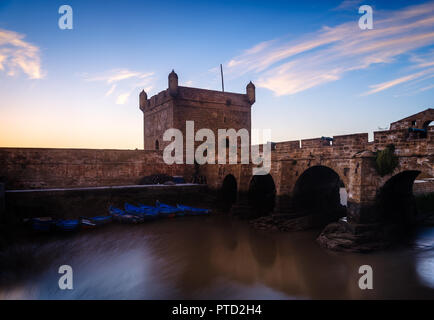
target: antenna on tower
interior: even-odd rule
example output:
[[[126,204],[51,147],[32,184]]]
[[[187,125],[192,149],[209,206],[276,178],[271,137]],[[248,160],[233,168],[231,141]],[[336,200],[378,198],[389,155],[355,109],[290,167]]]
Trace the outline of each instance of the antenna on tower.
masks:
[[[222,88],[223,93],[224,91],[224,84],[223,69],[222,64],[220,64],[221,74]]]

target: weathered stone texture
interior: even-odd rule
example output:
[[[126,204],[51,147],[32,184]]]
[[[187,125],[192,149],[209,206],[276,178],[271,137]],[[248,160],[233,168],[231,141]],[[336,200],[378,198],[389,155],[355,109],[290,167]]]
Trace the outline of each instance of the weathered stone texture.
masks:
[[[242,94],[178,86],[178,77],[173,71],[169,76],[169,88],[150,98],[145,100],[146,94],[141,93],[140,102],[140,108],[143,112],[144,120],[144,150],[156,150],[156,145],[161,150],[171,142],[163,142],[163,135],[166,130],[170,128],[180,129],[185,139],[186,136],[186,121],[194,121],[195,132],[204,128],[210,129],[217,135],[217,129],[247,129],[250,135],[251,123],[251,107],[254,102],[254,85],[250,83],[246,89],[246,94]],[[195,146],[199,145],[202,142],[195,142]]]
[[[416,195],[424,195],[432,193],[434,193],[434,180],[429,180],[425,181],[418,181],[414,184],[413,189],[413,193]]]
[[[135,150],[102,150],[80,149],[38,149],[16,148],[0,148],[0,179],[5,180],[7,189],[57,188],[125,185],[131,185],[138,184],[141,178],[146,175],[163,173],[171,175],[184,175],[187,179],[193,175],[193,166],[176,165],[166,166],[162,158],[162,152]]]
[[[433,122],[434,116],[434,109],[431,109],[431,108],[416,114],[410,116],[398,121],[391,123],[390,128],[391,130],[402,129],[407,129],[411,127],[414,128],[423,129],[427,127],[432,120]]]

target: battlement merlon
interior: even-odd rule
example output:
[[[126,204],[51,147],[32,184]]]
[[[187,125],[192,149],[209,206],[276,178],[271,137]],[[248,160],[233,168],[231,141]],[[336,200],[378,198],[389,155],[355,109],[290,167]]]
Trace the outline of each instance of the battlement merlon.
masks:
[[[213,90],[190,87],[178,86],[178,75],[172,70],[168,77],[168,88],[162,91],[148,99],[145,91],[142,91],[139,96],[139,106],[142,111],[153,109],[155,107],[163,104],[171,100],[178,100],[176,101],[186,100],[203,104],[204,103],[208,103],[219,104],[228,107],[232,106],[245,107],[251,107],[255,102],[255,86],[251,81],[246,87],[246,94],[219,91]]]

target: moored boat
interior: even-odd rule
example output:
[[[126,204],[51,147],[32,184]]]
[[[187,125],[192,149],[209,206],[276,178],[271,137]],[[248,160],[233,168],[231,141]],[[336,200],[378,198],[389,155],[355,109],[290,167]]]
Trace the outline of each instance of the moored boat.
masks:
[[[178,204],[177,207],[184,212],[189,215],[199,215],[210,214],[211,212],[212,211],[208,209],[198,208],[192,207]]]
[[[92,229],[96,227],[96,224],[92,222],[90,218],[87,218],[83,217],[81,218],[80,219],[80,224],[82,228],[88,229]]]
[[[138,207],[139,207],[146,210],[155,209],[155,208],[156,207],[147,205],[141,204],[139,204]]]
[[[165,217],[173,217],[182,212],[181,210],[176,207],[162,203],[161,202],[157,200],[156,203],[156,207],[157,207],[159,211],[159,215]]]
[[[34,218],[30,219],[30,223],[33,230],[37,232],[47,232],[52,231],[54,227],[56,222],[57,221],[50,217],[41,217],[37,218]]]
[[[115,221],[123,223],[138,223],[143,222],[143,218],[136,215],[129,214],[125,212],[125,211],[115,207],[111,206],[109,208],[109,212],[113,219]]]
[[[140,206],[136,206],[128,203],[125,203],[124,208],[125,206],[125,211],[129,214],[138,216],[144,219],[145,220],[150,220],[154,219],[158,217],[159,209],[154,207],[141,205]]]
[[[112,222],[112,216],[108,215],[110,216],[97,216],[89,218],[96,226],[104,225]]]
[[[58,220],[55,225],[58,230],[65,231],[74,231],[78,229],[80,225],[80,221],[78,219],[74,219],[66,220],[60,219],[62,220]]]

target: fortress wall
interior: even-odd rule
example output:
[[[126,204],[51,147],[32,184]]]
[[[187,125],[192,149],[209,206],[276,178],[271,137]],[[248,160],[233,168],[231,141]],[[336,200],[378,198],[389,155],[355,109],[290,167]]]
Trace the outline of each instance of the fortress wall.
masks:
[[[174,112],[173,109],[173,102],[169,100],[160,104],[151,106],[148,105],[144,112],[144,150],[155,150],[155,143],[157,139],[159,143],[159,149],[162,150],[170,142],[164,142],[162,138],[165,131],[168,129],[173,127]],[[151,97],[153,98],[157,96]]]
[[[6,182],[6,189],[10,190],[15,189],[65,188],[74,187],[92,187],[99,186],[132,185],[137,184],[144,175],[158,174],[181,175],[189,179],[193,173],[193,166],[183,165],[166,165],[162,158],[162,152],[137,150],[111,150],[79,149],[9,148],[0,148],[0,180]]]
[[[275,150],[279,152],[287,152],[301,148],[300,147],[300,140],[294,140],[296,141],[292,141],[280,142],[276,143],[276,148]]]
[[[421,180],[423,181],[418,180],[417,179],[413,186],[413,193],[416,195],[424,195],[432,193],[434,193],[434,180]]]
[[[324,141],[320,138],[315,138],[311,139],[307,139],[301,140],[301,148],[306,148],[319,147],[323,146],[325,141]]]
[[[406,129],[396,129],[398,130],[394,130],[380,131],[374,132],[374,143],[378,145],[397,144],[402,142],[406,142],[408,137],[408,130]]]
[[[368,143],[368,133],[363,133],[359,134],[352,134],[336,136],[333,137],[333,146],[352,145],[357,145],[362,146]]]

